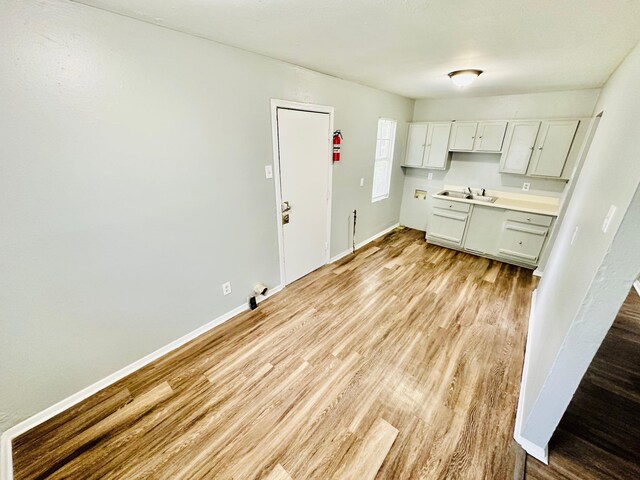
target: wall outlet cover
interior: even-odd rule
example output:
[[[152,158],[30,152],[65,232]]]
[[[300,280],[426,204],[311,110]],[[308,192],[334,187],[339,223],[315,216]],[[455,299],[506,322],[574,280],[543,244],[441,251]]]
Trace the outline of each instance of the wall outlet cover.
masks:
[[[360,181],[359,185],[361,186],[359,187],[363,187],[364,185],[364,178],[361,178]]]
[[[231,284],[230,282],[226,282],[222,284],[222,287],[223,295],[226,295],[225,296],[231,293]]]
[[[269,179],[273,178],[273,174],[272,165],[265,165],[265,175],[267,179]]]
[[[429,172],[427,178],[429,179],[427,180],[432,180],[433,178],[433,173],[431,172]]]
[[[523,182],[522,190],[525,191],[529,191],[530,189],[530,183],[525,182],[524,184]]]

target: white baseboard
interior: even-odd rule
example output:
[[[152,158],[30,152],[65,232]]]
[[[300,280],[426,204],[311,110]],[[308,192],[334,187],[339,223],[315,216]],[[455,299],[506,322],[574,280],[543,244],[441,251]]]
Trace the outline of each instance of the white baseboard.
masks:
[[[543,275],[543,271],[539,270],[541,269],[536,268],[533,272],[532,274],[537,277],[542,277]]]
[[[13,480],[12,443],[13,439],[75,405],[85,399],[174,350],[245,311],[249,309],[248,304],[243,304],[220,316],[208,323],[153,352],[95,383],[68,397],[48,408],[17,424],[4,432],[0,438],[0,480]],[[268,291],[266,296],[262,297],[259,302],[281,291],[284,287],[280,285]]]
[[[635,289],[639,296],[640,294],[640,280],[635,280],[637,281],[634,281],[633,285]]]
[[[397,223],[389,227],[361,242],[355,245],[356,250],[361,248],[369,243],[386,234],[390,232],[401,225],[401,224]],[[333,257],[329,261],[330,264],[352,253],[353,250],[349,249]]]
[[[523,412],[525,400],[525,383],[526,385],[529,369],[529,359],[527,354],[530,353],[530,344],[532,337],[531,332],[535,317],[535,309],[537,289],[532,294],[528,326],[528,332],[525,350],[525,356],[522,375],[515,422],[514,437],[517,443],[521,445],[524,450],[530,455],[548,465],[548,445],[542,447],[533,443],[522,436],[522,428],[524,420],[524,412]]]

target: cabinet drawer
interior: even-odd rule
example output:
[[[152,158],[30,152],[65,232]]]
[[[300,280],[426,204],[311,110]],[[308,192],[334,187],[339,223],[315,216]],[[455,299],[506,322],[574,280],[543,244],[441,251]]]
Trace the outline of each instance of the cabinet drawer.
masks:
[[[547,226],[547,227],[551,225],[553,217],[545,215],[514,211],[508,210],[505,217],[507,221],[512,220],[510,221],[521,222],[527,224]]]
[[[456,245],[461,245],[465,229],[468,216],[466,213],[447,210],[439,208],[434,208],[429,220],[427,231],[427,236],[428,240],[432,240],[450,243]]]
[[[443,200],[441,199],[434,199],[434,208],[441,208],[447,210],[451,210],[459,212],[463,212],[468,213],[470,209],[470,204],[460,202]]]
[[[500,239],[498,251],[498,256],[516,259],[525,263],[536,264],[549,229],[545,227],[520,223],[518,222],[506,221]]]

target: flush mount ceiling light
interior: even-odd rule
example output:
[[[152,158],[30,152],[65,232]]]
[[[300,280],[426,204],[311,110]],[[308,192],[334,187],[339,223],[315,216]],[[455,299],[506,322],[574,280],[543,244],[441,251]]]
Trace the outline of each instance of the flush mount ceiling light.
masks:
[[[456,86],[460,87],[464,87],[469,85],[484,71],[475,69],[467,69],[463,70],[459,70],[451,72],[448,75]]]

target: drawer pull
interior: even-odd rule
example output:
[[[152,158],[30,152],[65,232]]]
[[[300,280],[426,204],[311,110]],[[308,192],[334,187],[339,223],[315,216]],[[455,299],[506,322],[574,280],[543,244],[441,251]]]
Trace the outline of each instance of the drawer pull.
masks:
[[[435,211],[434,210],[433,215],[460,221],[466,221],[467,219],[467,215],[465,214],[457,214],[453,212],[444,211],[440,212],[439,211]]]
[[[537,258],[537,256],[535,256],[524,254],[519,252],[515,252],[510,250],[504,249],[499,249],[499,253],[513,257],[521,258],[532,261],[533,263]]]
[[[540,230],[531,228],[524,226],[520,227],[512,224],[507,224],[505,227],[506,230],[518,231],[519,232],[531,234],[541,236],[545,236],[547,232],[547,230]]]
[[[444,235],[431,233],[429,236],[430,237],[443,240],[454,243],[459,244],[460,244],[460,239],[458,238],[448,236]]]

